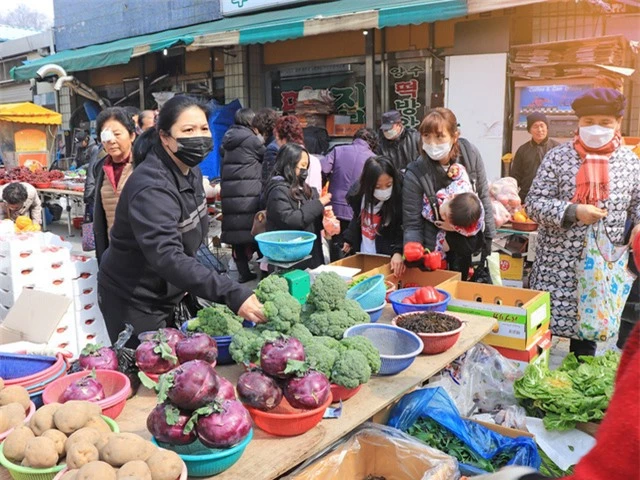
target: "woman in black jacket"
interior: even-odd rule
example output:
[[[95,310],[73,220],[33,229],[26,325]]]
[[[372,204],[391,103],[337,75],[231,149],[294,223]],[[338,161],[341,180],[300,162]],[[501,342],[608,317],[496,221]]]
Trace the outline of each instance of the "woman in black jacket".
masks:
[[[347,196],[347,200],[353,211],[353,217],[348,227],[343,233],[344,242],[343,253],[358,252],[373,254],[382,254],[391,256],[390,266],[391,270],[397,277],[401,277],[405,270],[405,266],[402,258],[403,242],[402,219],[398,212],[402,211],[402,182],[401,177],[389,158],[382,156],[368,158],[365,164],[359,181],[352,186]]]
[[[315,233],[317,237],[311,254],[312,258],[296,267],[301,269],[314,268],[324,263],[321,238],[322,222],[325,206],[330,202],[331,194],[327,194],[319,197],[318,192],[310,187],[305,182],[308,172],[310,158],[306,149],[301,145],[294,143],[287,143],[281,147],[276,158],[274,173],[265,193],[267,209],[266,231],[289,230],[301,230]]]
[[[491,246],[495,233],[495,226],[484,165],[478,149],[465,139],[460,138],[456,118],[451,110],[444,108],[436,108],[429,111],[418,128],[422,139],[422,156],[408,165],[403,184],[403,218],[404,242],[418,242],[430,250],[435,250],[438,228],[435,223],[422,215],[425,201],[437,206],[436,193],[452,183],[450,165],[458,163],[465,168],[475,191],[483,204],[484,212],[484,241],[481,247],[482,253],[485,258],[491,253]],[[453,255],[457,260],[454,265],[450,264],[449,269],[461,272],[463,280],[467,280],[472,255],[465,251],[463,255]],[[451,253],[455,250],[452,241],[448,240]],[[461,234],[454,232],[448,232],[455,237]]]
[[[163,107],[158,117],[157,129],[159,134],[156,144],[144,160],[133,172],[121,194],[111,235],[111,241],[102,259],[98,276],[99,303],[111,340],[115,342],[119,333],[127,323],[132,324],[136,333],[166,327],[172,319],[175,308],[187,292],[211,301],[227,304],[231,310],[248,320],[256,322],[264,321],[262,306],[251,290],[202,265],[195,257],[207,234],[209,221],[201,172],[198,166],[214,146],[207,121],[207,109],[194,98],[178,95],[169,100]],[[135,346],[137,341],[134,335],[127,346]]]
[[[251,234],[253,219],[259,208],[262,187],[261,176],[262,172],[261,164],[265,149],[263,142],[252,129],[252,123],[255,113],[250,108],[242,108],[235,112],[235,124],[228,129],[222,141],[223,155],[221,174],[221,195],[223,216],[221,241],[232,246],[232,254],[238,269],[240,284],[257,278],[249,269],[248,262],[257,247]]]

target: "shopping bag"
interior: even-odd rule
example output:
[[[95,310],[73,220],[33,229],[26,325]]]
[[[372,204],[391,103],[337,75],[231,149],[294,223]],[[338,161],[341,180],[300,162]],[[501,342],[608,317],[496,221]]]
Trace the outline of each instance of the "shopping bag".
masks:
[[[174,309],[173,316],[173,327],[180,329],[182,324],[196,317],[197,313],[204,308],[196,296],[187,292]]]
[[[584,249],[579,262],[575,265],[578,282],[578,303],[577,314],[579,339],[595,341],[605,341],[618,333],[621,315],[632,285],[636,277],[627,269],[629,254],[628,245],[618,246],[609,239],[603,222],[598,222],[587,229]]]

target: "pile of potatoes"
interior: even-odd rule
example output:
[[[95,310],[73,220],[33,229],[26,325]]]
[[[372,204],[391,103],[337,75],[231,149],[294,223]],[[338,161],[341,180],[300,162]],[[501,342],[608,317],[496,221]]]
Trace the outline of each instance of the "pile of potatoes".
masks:
[[[43,469],[65,462],[69,471],[63,476],[64,480],[88,480],[92,479],[117,480],[176,480],[182,472],[183,463],[176,453],[159,449],[150,442],[135,434],[129,433],[113,433],[102,417],[100,407],[93,402],[71,400],[64,404],[54,403],[45,405],[36,411],[28,425],[20,426],[8,435],[3,444],[3,453],[9,461],[29,467]]]
[[[23,424],[30,406],[30,399],[28,391],[23,387],[18,385],[5,387],[2,378],[0,378],[0,434]]]

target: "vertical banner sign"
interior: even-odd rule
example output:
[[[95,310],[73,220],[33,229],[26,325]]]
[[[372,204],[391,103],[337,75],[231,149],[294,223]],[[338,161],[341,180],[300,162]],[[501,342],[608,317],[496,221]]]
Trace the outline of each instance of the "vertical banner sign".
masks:
[[[420,123],[424,114],[426,82],[426,73],[424,61],[418,62],[404,63],[394,66],[389,69],[390,102],[391,108],[400,112],[403,124],[407,127],[411,127],[416,128]]]

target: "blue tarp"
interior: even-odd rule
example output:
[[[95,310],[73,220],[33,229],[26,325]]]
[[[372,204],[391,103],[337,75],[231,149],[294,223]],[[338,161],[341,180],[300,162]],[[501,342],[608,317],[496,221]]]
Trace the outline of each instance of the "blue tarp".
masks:
[[[223,137],[227,130],[234,122],[234,116],[236,111],[242,107],[240,101],[237,99],[226,105],[221,105],[213,99],[208,105],[211,111],[209,119],[209,126],[212,133],[214,145],[214,149],[205,159],[201,165],[202,174],[210,179],[216,178],[220,176],[221,159],[221,146]]]

